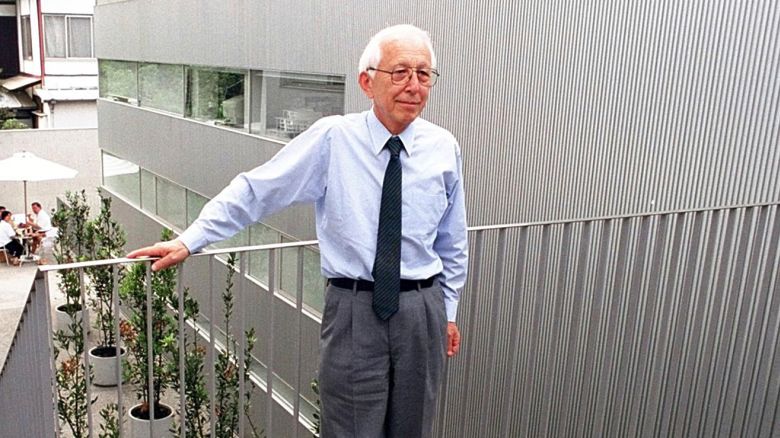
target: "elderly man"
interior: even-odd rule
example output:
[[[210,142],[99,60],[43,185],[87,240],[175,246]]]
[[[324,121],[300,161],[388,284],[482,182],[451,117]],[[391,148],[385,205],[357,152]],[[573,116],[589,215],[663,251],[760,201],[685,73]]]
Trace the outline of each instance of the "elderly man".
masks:
[[[419,118],[438,76],[436,60],[428,34],[412,25],[398,25],[381,30],[369,42],[359,62],[358,84],[373,103],[371,110],[361,113],[323,118],[288,144],[269,163],[242,174],[203,208],[199,218],[176,240],[134,251],[128,256],[161,256],[152,267],[156,270],[175,264],[209,244],[227,238],[259,219],[294,203],[314,202],[323,274],[329,279],[322,322],[320,380],[323,437],[429,437],[445,358],[457,354],[461,337],[455,322],[460,289],[464,286],[467,262],[466,219],[462,181],[461,153],[456,139],[446,130]]]

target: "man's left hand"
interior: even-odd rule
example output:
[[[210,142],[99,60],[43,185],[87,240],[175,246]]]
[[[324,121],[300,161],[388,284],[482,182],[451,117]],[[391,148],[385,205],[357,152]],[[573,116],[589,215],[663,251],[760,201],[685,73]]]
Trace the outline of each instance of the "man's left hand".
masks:
[[[447,357],[453,357],[458,353],[460,345],[460,333],[456,323],[452,322],[448,322],[447,331],[448,340],[447,345]]]

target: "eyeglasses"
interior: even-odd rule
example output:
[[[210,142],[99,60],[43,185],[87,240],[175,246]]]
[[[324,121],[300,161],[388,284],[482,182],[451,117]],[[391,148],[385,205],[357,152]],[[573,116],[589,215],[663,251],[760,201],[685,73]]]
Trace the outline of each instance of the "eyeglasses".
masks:
[[[413,73],[416,73],[417,78],[420,85],[429,88],[435,85],[440,74],[436,69],[424,68],[419,69],[401,66],[397,66],[390,70],[384,70],[368,66],[367,71],[376,71],[390,74],[392,83],[398,85],[403,85],[410,81]]]

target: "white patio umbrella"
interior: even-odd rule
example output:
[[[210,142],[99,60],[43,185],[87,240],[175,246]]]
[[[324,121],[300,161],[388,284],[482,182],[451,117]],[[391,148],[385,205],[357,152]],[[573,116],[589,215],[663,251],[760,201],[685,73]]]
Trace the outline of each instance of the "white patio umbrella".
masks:
[[[61,179],[70,179],[75,177],[78,172],[70,168],[36,156],[29,152],[22,152],[14,153],[12,157],[0,160],[0,181],[22,181],[24,185],[25,218],[27,215],[27,181],[41,181]]]

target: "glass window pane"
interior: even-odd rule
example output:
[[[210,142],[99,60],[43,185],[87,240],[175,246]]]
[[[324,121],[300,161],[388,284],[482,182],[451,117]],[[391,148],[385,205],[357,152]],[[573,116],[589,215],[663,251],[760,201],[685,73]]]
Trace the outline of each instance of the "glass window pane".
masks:
[[[313,247],[304,247],[303,262],[303,296],[304,304],[316,311],[321,313],[324,307],[324,280],[321,274],[319,254]],[[294,299],[297,297],[297,279],[298,247],[282,249],[281,274],[281,284],[280,288],[289,296]],[[282,237],[283,242],[291,242],[293,240]]]
[[[141,201],[142,209],[152,214],[157,214],[156,209],[156,179],[155,175],[141,168]]]
[[[209,69],[187,67],[186,115],[195,119],[212,123],[216,125],[242,129],[246,129],[244,113],[244,89],[245,75],[240,73],[221,71]]]
[[[62,58],[66,57],[65,20],[65,16],[60,16],[44,15],[45,56],[51,58]]]
[[[269,251],[255,251],[251,253],[249,264],[249,274],[264,284],[268,285],[268,269]],[[271,228],[259,223],[250,227],[250,245],[256,245],[275,244],[280,242],[280,234]]]
[[[103,184],[109,189],[125,198],[134,205],[138,206],[140,202],[139,184],[140,178],[140,168],[135,164],[103,152],[102,158]]]
[[[316,249],[307,247],[304,253],[304,303],[314,310],[322,314],[324,307],[324,300],[325,280],[321,272],[320,254]]]
[[[139,77],[139,106],[150,107],[178,114],[183,114],[183,92],[184,88],[183,71],[183,66],[166,64],[140,64],[138,71]]]
[[[89,58],[93,56],[92,51],[92,27],[91,18],[87,17],[68,17],[68,57]]]
[[[163,178],[157,177],[157,215],[180,230],[186,229],[185,194],[186,189]]]
[[[31,27],[30,20],[30,15],[21,16],[21,25],[22,47],[22,51],[24,59],[31,59],[32,57]]]
[[[344,113],[344,76],[278,72],[254,72],[252,84],[252,114],[251,133],[286,139],[293,138],[321,117]]]
[[[124,102],[136,104],[138,96],[137,83],[137,63],[121,61],[99,60],[99,78],[100,96],[106,98]]]
[[[198,216],[203,207],[208,201],[209,199],[191,191],[187,189],[187,225],[189,226]]]

